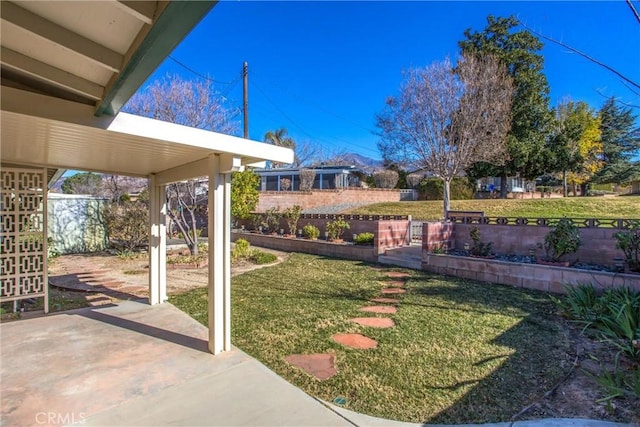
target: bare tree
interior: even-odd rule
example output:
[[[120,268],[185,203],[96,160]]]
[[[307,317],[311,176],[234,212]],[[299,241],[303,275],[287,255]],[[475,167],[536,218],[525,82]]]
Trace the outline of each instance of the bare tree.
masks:
[[[300,179],[300,191],[310,191],[313,187],[314,182],[316,174],[314,170],[310,169],[301,169],[299,173]]]
[[[128,112],[160,120],[197,128],[228,134],[235,134],[238,129],[238,123],[233,119],[239,112],[235,109],[228,109],[224,104],[223,99],[216,91],[210,80],[185,80],[177,75],[168,75],[163,79],[156,81],[132,97],[123,110]],[[196,212],[197,208],[202,202],[203,184],[201,180],[193,180],[186,183],[170,184],[167,188],[167,199],[171,206],[169,216],[180,230],[192,255],[196,255],[198,251],[197,242],[197,229]]]
[[[112,202],[120,202],[125,201],[127,195],[131,193],[144,190],[148,184],[147,179],[117,175],[103,175],[102,180],[102,187],[104,195],[110,198]]]
[[[189,250],[192,255],[198,255],[198,244],[197,215],[198,211],[205,211],[206,207],[207,193],[205,188],[203,179],[198,179],[172,184],[167,187],[168,215],[173,223],[179,230],[182,235]]]
[[[494,58],[489,56],[479,57],[460,57],[455,70],[449,59],[434,63],[424,68],[412,68],[407,71],[398,96],[388,98],[383,112],[377,116],[377,125],[381,139],[378,144],[385,160],[425,169],[444,181],[444,199],[443,204],[445,216],[450,207],[450,184],[452,179],[461,174],[474,163],[482,161],[500,164],[507,159],[506,135],[510,127],[510,111],[513,88],[512,81],[504,67]]]

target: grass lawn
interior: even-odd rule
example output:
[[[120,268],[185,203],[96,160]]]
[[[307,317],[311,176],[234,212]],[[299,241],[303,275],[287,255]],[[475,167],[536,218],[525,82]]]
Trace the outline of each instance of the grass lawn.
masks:
[[[359,311],[360,306],[372,305],[367,299],[378,296],[387,279],[383,270],[361,262],[332,259],[302,254],[292,254],[288,260],[276,266],[243,274],[232,279],[232,343],[256,358],[292,383],[313,395],[330,402],[340,396],[346,398],[345,408],[375,416],[411,422],[446,423],[474,423],[506,421],[555,385],[570,368],[572,350],[555,307],[546,294],[437,276],[410,270],[393,269],[411,274],[397,314],[390,315],[397,325],[392,329],[369,328],[350,322],[350,318],[376,315]],[[338,374],[321,382],[284,361],[289,354],[334,353]],[[207,325],[207,303],[206,288],[171,297],[169,301],[202,323]],[[334,333],[361,333],[378,341],[378,348],[370,350],[347,349],[331,340]]]
[[[451,201],[451,210],[484,211],[486,216],[520,217],[539,218],[549,217],[594,218],[640,218],[640,196],[626,196],[622,197],[579,197],[544,199],[520,199],[460,200]],[[443,209],[442,200],[436,201],[426,201],[383,203],[374,204],[350,210],[347,214],[411,215],[416,220],[437,220],[443,218]]]

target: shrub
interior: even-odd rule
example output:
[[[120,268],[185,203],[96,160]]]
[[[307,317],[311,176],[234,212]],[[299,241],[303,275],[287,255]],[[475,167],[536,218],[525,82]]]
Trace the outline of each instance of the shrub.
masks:
[[[275,262],[278,257],[273,254],[257,250],[253,250],[250,256],[250,260],[256,264],[262,265],[263,264],[267,264]]]
[[[231,252],[231,256],[232,260],[235,260],[245,258],[249,258],[251,249],[250,244],[247,240],[243,239],[236,240],[234,248]]]
[[[636,272],[640,272],[640,225],[636,224],[633,224],[629,231],[621,231],[614,234],[614,238],[616,239],[616,247],[622,250],[625,256],[626,262],[630,270]]]
[[[302,212],[301,206],[295,204],[295,206],[288,208],[284,210],[282,215],[285,219],[289,228],[289,234],[295,235],[297,227],[298,222]]]
[[[320,232],[318,228],[310,224],[308,224],[303,227],[303,233],[304,237],[308,239],[315,240],[319,237]]]
[[[282,215],[278,207],[274,207],[267,210],[263,218],[264,220],[263,224],[266,228],[267,232],[271,233],[275,233],[278,229],[280,224],[280,219]]]
[[[398,181],[399,177],[398,172],[391,170],[384,170],[380,171],[373,172],[373,178],[375,182],[376,187],[381,188],[386,188],[390,189],[395,187]]]
[[[299,171],[300,185],[300,191],[310,191],[313,187],[314,182],[316,174],[314,170],[308,169],[303,169]]]
[[[420,193],[420,197],[427,200],[442,200],[444,192],[444,185],[442,180],[438,178],[426,178],[421,181],[418,187]],[[451,181],[450,188],[450,196],[451,200],[465,200],[473,198],[474,190],[467,178],[461,177],[456,177]]]
[[[337,220],[326,223],[326,228],[328,235],[329,240],[336,240],[340,239],[344,232],[351,227],[347,222],[342,219],[337,219]]]
[[[419,174],[408,174],[405,179],[407,184],[410,188],[417,188],[422,180],[423,180],[423,176]]]
[[[373,245],[374,241],[374,234],[369,232],[364,232],[366,233],[361,233],[357,235],[354,241],[356,245]]]
[[[626,288],[615,288],[606,290],[601,296],[597,294],[592,284],[581,284],[575,287],[567,287],[567,294],[563,299],[551,298],[559,307],[565,316],[579,323],[583,324],[585,329],[590,328],[596,331],[601,339],[608,342],[628,356],[640,360],[640,350],[634,346],[634,342],[640,340],[640,293]]]
[[[485,243],[481,241],[480,233],[478,227],[472,227],[469,233],[471,238],[473,242],[473,246],[471,247],[470,252],[472,255],[481,256],[486,256],[490,255],[492,247],[492,242]]]
[[[256,173],[249,169],[242,172],[236,172],[232,173],[231,186],[231,215],[234,220],[242,219],[246,219],[251,216],[251,212],[255,210],[259,200],[259,193],[258,188],[260,184],[260,178]]]
[[[555,227],[552,227],[545,237],[544,247],[547,258],[551,261],[559,261],[564,256],[576,252],[581,244],[580,233],[579,228],[566,218],[562,218]]]
[[[134,251],[135,249],[148,243],[148,231],[149,213],[148,208],[145,204],[138,202],[126,202],[121,204],[111,203],[105,210],[106,223],[110,241],[110,243],[120,250]]]

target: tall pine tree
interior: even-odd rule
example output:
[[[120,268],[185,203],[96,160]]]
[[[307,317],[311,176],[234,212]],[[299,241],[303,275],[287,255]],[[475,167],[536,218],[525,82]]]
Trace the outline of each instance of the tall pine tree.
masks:
[[[629,108],[620,107],[614,97],[608,99],[599,111],[601,136],[603,148],[602,159],[605,167],[594,177],[594,182],[610,183],[626,182],[635,179],[640,179],[640,161],[633,162],[633,158],[640,155],[640,128],[635,127],[636,116],[634,116]]]
[[[544,173],[549,166],[549,157],[547,149],[547,138],[550,131],[553,115],[549,108],[549,86],[543,70],[544,60],[539,52],[543,46],[542,42],[528,31],[513,31],[520,23],[515,17],[503,18],[490,15],[487,19],[488,23],[482,32],[473,32],[468,28],[464,33],[466,39],[459,42],[463,55],[473,54],[478,55],[491,54],[497,57],[508,69],[509,73],[513,79],[514,93],[511,111],[511,129],[507,137],[509,159],[502,167],[485,163],[477,164],[467,172],[471,177],[494,176],[501,177],[501,197],[507,197],[506,178],[517,174],[530,179]]]

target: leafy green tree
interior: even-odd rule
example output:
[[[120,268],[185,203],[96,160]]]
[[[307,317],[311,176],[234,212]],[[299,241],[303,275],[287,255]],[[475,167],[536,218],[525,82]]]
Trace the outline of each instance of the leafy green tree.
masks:
[[[64,181],[61,187],[64,194],[81,194],[100,195],[103,189],[102,176],[99,174],[88,172],[83,172],[67,177]]]
[[[605,165],[594,178],[595,182],[603,183],[624,182],[640,177],[640,162],[633,162],[633,156],[637,156],[640,152],[640,129],[635,126],[636,116],[634,116],[629,108],[620,107],[614,98],[609,98],[599,111],[601,136],[603,148],[602,159]]]
[[[552,114],[549,108],[549,86],[543,70],[544,58],[539,52],[543,46],[542,42],[528,31],[513,31],[520,23],[514,16],[507,18],[488,15],[486,28],[480,32],[473,32],[468,28],[464,33],[466,39],[458,42],[463,54],[490,54],[496,57],[506,66],[513,81],[514,90],[511,111],[511,129],[507,136],[508,160],[502,165],[486,162],[477,163],[467,173],[473,178],[488,176],[501,176],[501,197],[506,198],[507,193],[506,178],[518,174],[530,180],[543,173],[548,166],[546,160],[548,156],[547,139],[552,121]]]
[[[575,185],[586,185],[591,178],[602,166],[601,156],[602,152],[601,132],[599,128],[600,120],[595,111],[584,102],[563,101],[555,110],[556,117],[551,147],[555,158],[556,168],[562,172],[563,180],[564,196],[567,197],[567,181]],[[585,187],[581,194],[586,195]],[[574,187],[574,196],[576,192]]]
[[[248,219],[257,206],[259,199],[259,194],[258,187],[260,184],[260,177],[251,170],[248,169],[242,172],[236,172],[232,174],[231,189],[231,214],[234,220],[243,219]]]

